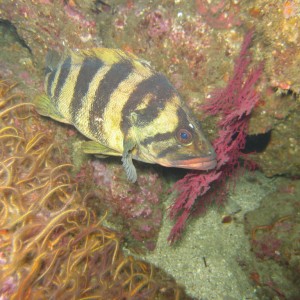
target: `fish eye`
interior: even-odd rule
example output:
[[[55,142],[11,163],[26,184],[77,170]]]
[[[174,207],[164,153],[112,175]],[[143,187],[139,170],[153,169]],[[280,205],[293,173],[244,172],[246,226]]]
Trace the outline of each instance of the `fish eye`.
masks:
[[[179,142],[183,144],[190,144],[192,140],[193,137],[191,132],[185,129],[179,129],[176,134],[176,137]]]

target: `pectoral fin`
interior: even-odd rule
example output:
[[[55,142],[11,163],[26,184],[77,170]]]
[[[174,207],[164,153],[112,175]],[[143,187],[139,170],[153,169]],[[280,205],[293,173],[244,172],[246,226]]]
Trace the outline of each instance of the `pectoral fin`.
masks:
[[[94,141],[86,141],[88,142],[83,142],[81,146],[84,153],[89,154],[93,154],[97,156],[98,157],[104,158],[108,156],[121,156],[121,153],[118,152],[99,143]]]
[[[49,97],[44,94],[43,94],[34,98],[33,103],[35,106],[36,110],[40,115],[49,117],[55,120],[63,123],[70,124],[70,122],[65,119],[57,110],[54,106],[49,98]]]
[[[128,141],[124,142],[124,151],[122,156],[122,160],[123,166],[127,176],[128,180],[129,180],[132,182],[136,182],[137,178],[137,173],[132,161],[132,156],[131,151],[136,145],[134,141]]]

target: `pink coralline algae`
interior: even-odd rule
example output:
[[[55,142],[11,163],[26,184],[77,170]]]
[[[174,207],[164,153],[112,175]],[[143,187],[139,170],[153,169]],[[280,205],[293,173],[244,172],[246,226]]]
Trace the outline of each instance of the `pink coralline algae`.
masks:
[[[86,27],[95,27],[96,25],[95,21],[91,21],[87,20],[85,16],[79,11],[76,8],[69,4],[65,4],[64,6],[64,10],[67,16],[74,20],[74,21],[79,23],[83,26]]]
[[[281,257],[280,257],[282,242],[281,240],[271,235],[267,236],[264,236],[264,240],[262,237],[261,240],[253,240],[252,244],[253,250],[256,256],[261,259],[273,259],[276,261],[281,261]]]
[[[157,173],[152,172],[145,174],[140,174],[136,185],[131,185],[123,175],[122,166],[115,166],[111,169],[104,161],[94,159],[90,164],[93,170],[93,178],[94,182],[101,190],[105,204],[112,214],[118,217],[126,233],[126,238],[134,241],[134,243],[139,242],[149,250],[153,250],[155,244],[156,236],[160,227],[162,219],[162,209],[160,203],[160,196],[162,192],[162,186]]]
[[[148,22],[148,28],[147,32],[150,37],[153,38],[159,38],[166,34],[166,33],[170,32],[171,28],[171,20],[165,16],[159,11],[157,10],[150,13],[146,16],[146,22]]]
[[[231,175],[239,164],[238,160],[242,155],[242,150],[244,149],[250,116],[251,112],[259,99],[254,87],[261,75],[263,67],[263,64],[250,72],[246,72],[251,61],[251,56],[248,50],[253,36],[253,31],[250,31],[245,37],[239,56],[236,61],[233,76],[226,88],[214,92],[211,98],[207,99],[207,104],[203,106],[204,111],[209,115],[220,115],[221,119],[218,124],[219,128],[218,138],[213,142],[217,157],[217,168],[207,173],[193,172],[189,173],[182,179],[177,182],[175,186],[179,193],[173,205],[171,206],[169,214],[171,219],[176,219],[176,222],[172,229],[168,238],[171,244],[179,238],[184,228],[186,221],[193,211],[204,212],[207,204],[212,201],[212,196],[218,194],[219,199],[224,197],[225,179]],[[217,192],[210,190],[212,183],[217,186]],[[195,201],[200,197],[202,199],[195,204]]]
[[[234,27],[232,26],[237,26],[241,24],[241,22],[237,16],[239,15],[239,7],[230,1],[221,0],[217,3],[213,5],[214,4],[204,3],[207,1],[200,0],[196,0],[196,5],[198,13],[203,17],[207,24],[214,28],[219,29],[226,29]]]
[[[8,300],[10,299],[10,295],[16,290],[17,284],[17,279],[11,276],[5,280],[0,288],[0,300]]]

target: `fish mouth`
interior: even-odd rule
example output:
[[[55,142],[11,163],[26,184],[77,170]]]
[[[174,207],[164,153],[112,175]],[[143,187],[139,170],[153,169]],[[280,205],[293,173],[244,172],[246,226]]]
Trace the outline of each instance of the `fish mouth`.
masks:
[[[212,156],[194,158],[190,159],[173,161],[159,161],[159,165],[160,164],[167,167],[171,167],[182,168],[198,170],[208,170],[213,169],[215,168],[217,164],[216,155],[210,155]]]

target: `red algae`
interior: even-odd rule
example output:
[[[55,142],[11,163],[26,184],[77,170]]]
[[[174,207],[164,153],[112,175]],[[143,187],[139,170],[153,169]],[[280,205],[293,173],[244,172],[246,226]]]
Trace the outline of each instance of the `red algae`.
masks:
[[[168,238],[169,242],[172,243],[180,237],[186,222],[198,197],[202,197],[196,205],[199,207],[197,211],[204,212],[207,202],[212,202],[209,198],[213,195],[208,193],[213,183],[221,182],[220,186],[215,188],[224,189],[224,182],[227,177],[232,175],[235,169],[239,164],[238,160],[242,155],[245,144],[249,119],[252,110],[259,99],[254,87],[258,80],[262,72],[262,65],[248,74],[246,72],[251,61],[251,57],[248,51],[253,34],[252,30],[246,35],[242,45],[240,54],[236,62],[233,76],[226,88],[216,92],[211,99],[207,99],[207,103],[203,108],[208,114],[212,115],[221,114],[221,119],[218,124],[219,128],[219,136],[213,144],[217,155],[217,169],[206,173],[193,172],[188,174],[182,179],[177,182],[175,186],[179,194],[171,207],[169,215],[173,219],[177,220]]]

